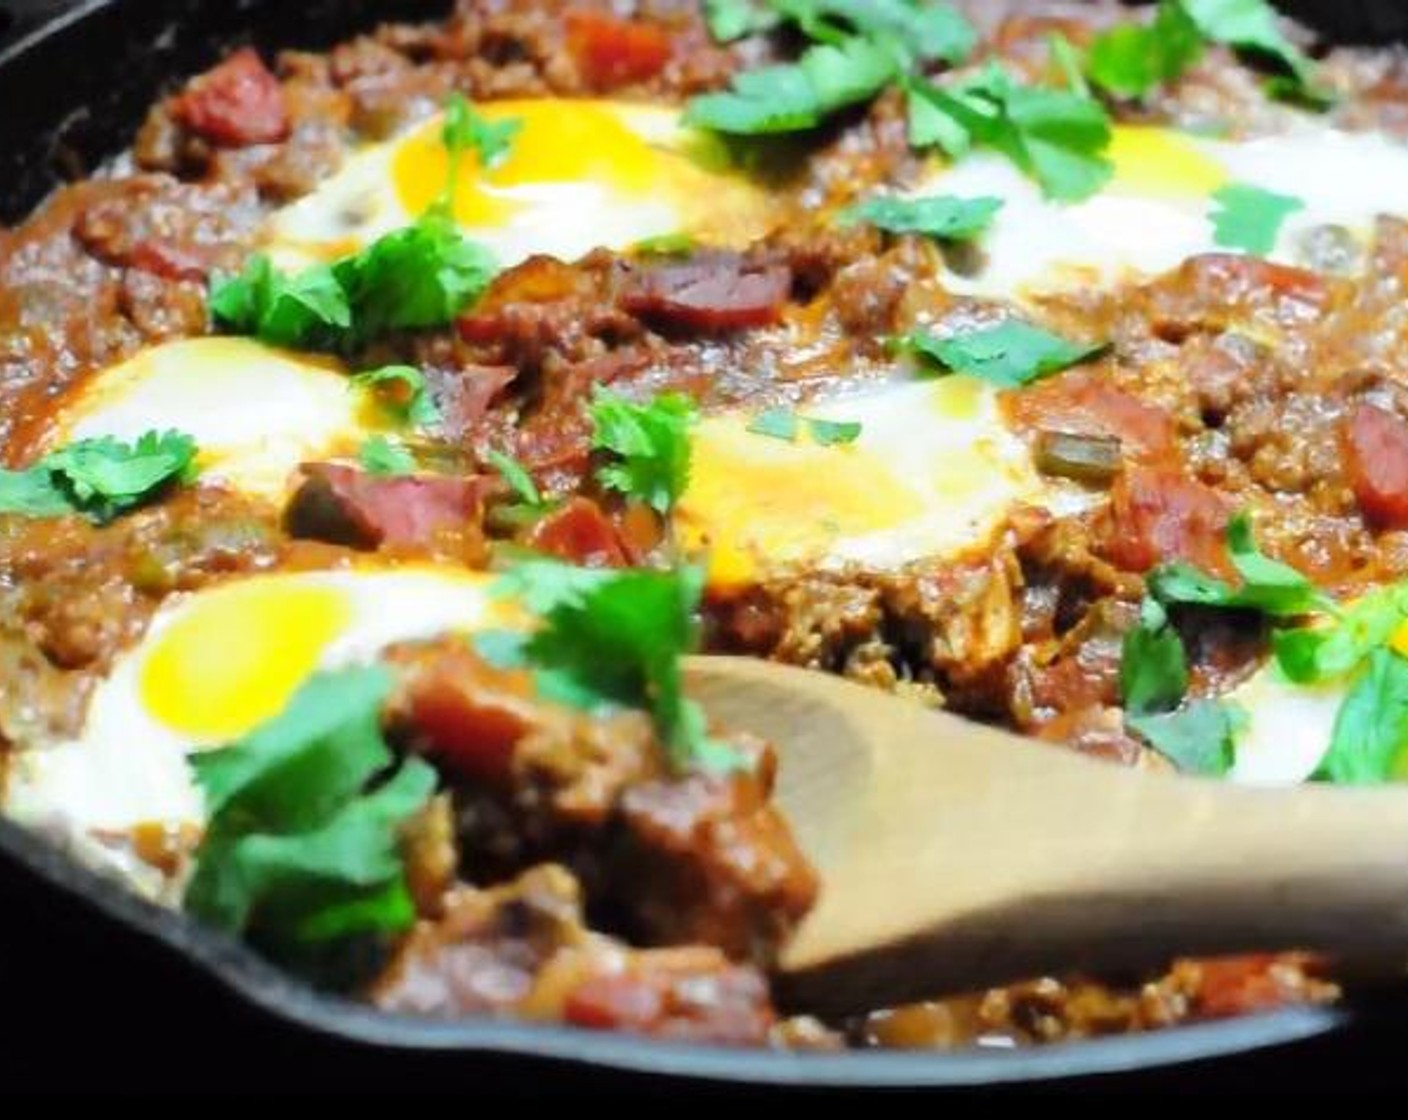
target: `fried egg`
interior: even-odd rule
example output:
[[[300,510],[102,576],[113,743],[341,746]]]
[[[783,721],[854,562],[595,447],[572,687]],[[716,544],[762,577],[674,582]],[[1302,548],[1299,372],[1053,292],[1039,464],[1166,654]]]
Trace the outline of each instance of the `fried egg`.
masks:
[[[729,167],[726,150],[717,138],[681,125],[679,112],[672,108],[591,100],[533,99],[490,102],[476,108],[490,122],[517,120],[522,124],[503,160],[485,169],[474,152],[464,153],[454,194],[454,216],[467,236],[487,246],[506,268],[538,252],[571,261],[600,246],[620,250],[653,237],[682,233],[705,245],[744,246],[766,232],[772,221],[769,194]],[[293,267],[344,256],[417,219],[443,194],[450,159],[441,138],[444,118],[437,116],[397,139],[363,148],[314,192],[274,216],[265,247],[278,265]]]
[[[918,559],[950,556],[983,544],[1015,504],[1039,504],[1062,516],[1100,501],[1100,495],[1038,474],[1026,445],[1005,425],[999,409],[1000,391],[976,378],[953,376],[931,380],[898,381],[875,389],[803,406],[799,412],[808,419],[860,422],[862,432],[852,444],[824,446],[803,436],[793,443],[749,431],[752,414],[726,413],[706,417],[694,432],[691,480],[675,511],[676,530],[686,551],[708,556],[711,583],[717,587],[739,586],[793,564],[835,569],[851,563],[872,570],[889,570]]]
[[[1348,133],[1316,124],[1285,134],[1242,141],[1213,139],[1159,127],[1118,126],[1109,153],[1114,166],[1114,177],[1099,193],[1075,205],[1052,201],[1008,159],[994,152],[976,151],[953,165],[938,166],[912,193],[999,197],[1005,205],[979,243],[977,269],[948,275],[949,286],[966,294],[1013,298],[1113,282],[1163,272],[1198,254],[1217,251],[1212,216],[1219,208],[1212,195],[1235,183],[1301,199],[1306,206],[1285,220],[1270,259],[1289,264],[1302,263],[1307,232],[1325,226],[1340,226],[1360,245],[1367,244],[1377,215],[1408,214],[1408,148],[1380,133]]]
[[[296,690],[315,672],[371,662],[391,643],[512,625],[513,608],[489,596],[490,575],[427,566],[393,570],[364,569],[268,574],[220,585],[171,600],[158,612],[142,641],[118,659],[109,675],[95,687],[81,732],[71,741],[28,746],[11,757],[3,808],[12,817],[64,838],[119,838],[142,826],[198,830],[204,823],[203,802],[186,761],[191,753],[231,743],[284,710]]]
[[[353,455],[366,437],[395,423],[374,395],[353,386],[337,361],[278,350],[244,338],[209,337],[169,343],[151,348],[83,382],[59,404],[39,452],[82,439],[110,436],[130,442],[149,430],[177,429],[195,437],[202,477],[251,495],[282,499],[299,462]]]

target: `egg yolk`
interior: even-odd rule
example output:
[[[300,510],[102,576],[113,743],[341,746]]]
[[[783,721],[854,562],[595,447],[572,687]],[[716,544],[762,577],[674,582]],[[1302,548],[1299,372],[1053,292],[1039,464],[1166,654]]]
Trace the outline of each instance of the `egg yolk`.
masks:
[[[765,191],[721,163],[718,147],[693,130],[678,128],[678,113],[587,100],[529,99],[488,102],[476,106],[476,112],[492,123],[515,119],[520,124],[501,160],[486,169],[473,149],[462,154],[454,192],[453,211],[457,223],[469,229],[497,229],[541,206],[565,204],[553,187],[590,185],[623,202],[668,200],[678,212],[679,227],[707,241],[747,243],[768,229],[770,206]],[[449,173],[449,155],[442,139],[443,117],[436,117],[399,144],[392,157],[391,174],[398,202],[407,213],[418,216],[440,199]]]
[[[272,577],[231,585],[205,594],[160,633],[140,670],[139,691],[144,707],[163,724],[204,744],[220,743],[241,736],[281,712],[299,687],[316,668],[324,650],[348,625],[352,612],[343,592],[334,587],[311,584],[306,580]]]
[[[856,447],[825,447],[803,440],[791,443],[748,432],[744,420],[718,418],[702,422],[693,442],[691,481],[677,512],[677,525],[686,551],[709,554],[709,581],[716,586],[736,586],[754,578],[761,562],[797,560],[823,553],[837,540],[879,531],[922,513],[922,504],[907,484],[882,460]]]
[[[1226,184],[1229,178],[1227,171],[1220,163],[1200,149],[1190,137],[1171,129],[1139,126],[1117,126],[1114,130],[1108,155],[1114,166],[1113,188],[1139,196],[1198,197],[1209,195]]]

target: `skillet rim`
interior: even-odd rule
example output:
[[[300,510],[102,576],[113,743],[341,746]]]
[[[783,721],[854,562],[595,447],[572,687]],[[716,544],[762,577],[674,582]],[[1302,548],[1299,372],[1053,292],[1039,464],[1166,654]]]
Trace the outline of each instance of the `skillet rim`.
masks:
[[[322,993],[266,961],[237,941],[201,926],[183,914],[151,904],[114,880],[83,866],[36,833],[0,817],[0,858],[145,940],[157,943],[252,1007],[289,1026],[321,1036],[398,1052],[490,1054],[567,1062],[580,1067],[714,1082],[801,1088],[950,1088],[1031,1084],[1160,1069],[1272,1049],[1347,1030],[1359,1017],[1351,1003],[1330,1007],[1300,1007],[1143,1033],[1025,1048],[936,1051],[851,1051],[827,1053],[732,1049],[658,1041],[625,1034],[496,1019],[441,1021],[392,1015],[341,997]],[[9,37],[0,34],[0,71],[125,0],[52,0],[35,6],[51,13],[20,17]],[[239,0],[254,21],[265,9],[259,0]]]

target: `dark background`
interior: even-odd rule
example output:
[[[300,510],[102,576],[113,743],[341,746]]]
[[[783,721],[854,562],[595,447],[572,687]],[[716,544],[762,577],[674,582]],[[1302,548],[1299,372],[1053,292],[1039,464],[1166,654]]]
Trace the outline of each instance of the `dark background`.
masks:
[[[526,1059],[405,1053],[328,1040],[256,1011],[167,949],[132,933],[10,863],[0,853],[0,1090],[53,1092],[254,1091],[273,1089],[352,1092],[528,1092],[578,1095],[608,1091],[675,1092],[679,1082]],[[8,40],[76,7],[101,8],[75,32],[0,64],[0,222],[17,219],[53,185],[61,168],[77,169],[121,146],[142,110],[172,75],[200,70],[228,43],[252,37],[266,45],[318,45],[382,18],[433,15],[450,5],[432,0],[123,0],[105,5],[89,0],[0,0],[0,60]],[[1359,1000],[1351,1026],[1334,1034],[1280,1049],[1176,1068],[1043,1086],[1076,1091],[1185,1093],[1217,1091],[1333,1092],[1408,1091],[1408,995]],[[1290,5],[1342,37],[1385,39],[1408,34],[1408,4],[1397,0],[1310,0]],[[691,1098],[726,1092],[726,1088],[692,1083]]]

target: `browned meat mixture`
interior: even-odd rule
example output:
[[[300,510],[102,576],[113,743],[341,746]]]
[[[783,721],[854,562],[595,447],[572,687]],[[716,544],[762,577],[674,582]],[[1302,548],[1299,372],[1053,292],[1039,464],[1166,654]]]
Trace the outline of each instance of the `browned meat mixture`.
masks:
[[[345,567],[363,556],[487,567],[509,544],[602,570],[654,564],[671,550],[668,519],[600,483],[587,402],[604,385],[638,399],[678,390],[708,408],[785,405],[894,371],[891,337],[993,321],[1001,302],[954,294],[944,280],[962,250],[831,218],[878,185],[913,185],[925,162],[909,145],[903,99],[893,88],[830,119],[774,175],[782,216],[772,234],[744,250],[686,249],[678,256],[599,250],[573,262],[538,255],[504,271],[449,327],[359,340],[361,368],[405,362],[422,371],[441,420],[422,455],[439,473],[390,478],[340,463],[305,463],[286,508],[208,486],[184,490],[110,523],[0,515],[0,747],[74,733],[92,689],[169,595],[252,572]],[[852,677],[1126,765],[1169,766],[1123,722],[1120,655],[1154,566],[1176,559],[1229,578],[1226,526],[1237,510],[1256,508],[1259,547],[1341,597],[1408,577],[1407,223],[1384,217],[1366,254],[1324,237],[1299,268],[1221,252],[1197,256],[1162,276],[1046,298],[1042,322],[1070,338],[1109,340],[1102,356],[1004,395],[1007,422],[1036,448],[1071,435],[1114,449],[1106,502],[1071,517],[1018,507],[982,548],[889,571],[778,569],[746,587],[707,593],[704,644]],[[1298,954],[1173,963],[1160,977],[1046,979],[828,1025],[772,1005],[766,965],[814,900],[816,883],[772,802],[773,753],[740,733],[729,740],[748,765],[727,775],[666,766],[657,727],[640,711],[584,714],[541,692],[529,672],[498,666],[449,639],[396,646],[384,726],[398,754],[432,763],[441,791],[403,837],[417,919],[368,990],[378,1007],[421,1015],[503,1014],[731,1045],[950,1047],[982,1039],[1042,1042],[1142,1029],[1338,997],[1326,964]],[[154,107],[128,153],[97,178],[60,190],[25,224],[0,234],[0,463],[27,467],[48,439],[55,401],[93,375],[153,344],[210,333],[209,281],[240,271],[266,218],[331,175],[354,148],[437,112],[453,90],[475,99],[597,95],[677,103],[798,51],[791,31],[715,42],[697,5],[683,0],[461,0],[443,24],[386,27],[321,54],[240,52]],[[1275,131],[1294,109],[1264,95],[1256,72],[1216,45],[1185,74],[1116,117],[1230,132]],[[1128,13],[1117,3],[964,2],[981,35],[978,59],[999,58],[1031,81],[1047,75],[1053,33],[1081,48]],[[1408,137],[1408,69],[1402,52],[1335,49],[1319,62],[1320,81],[1339,94],[1328,123]],[[1196,695],[1216,694],[1249,675],[1267,655],[1267,630],[1258,618],[1192,610],[1179,618]],[[487,461],[490,449],[511,453],[548,499],[529,514]]]

